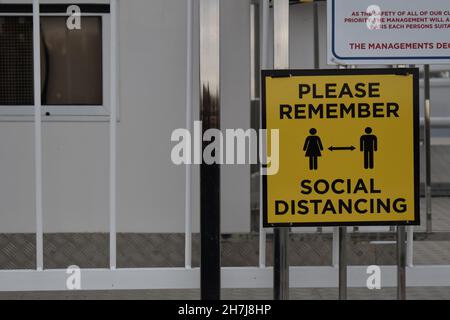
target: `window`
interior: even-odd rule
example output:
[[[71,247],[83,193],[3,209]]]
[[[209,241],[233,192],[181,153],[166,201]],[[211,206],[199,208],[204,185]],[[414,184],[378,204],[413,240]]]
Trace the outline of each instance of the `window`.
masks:
[[[67,5],[47,5],[41,5],[40,25],[41,29],[41,79],[43,115],[52,118],[78,116],[107,116],[109,101],[109,5],[80,5],[81,13],[81,28],[70,30],[67,26]],[[33,112],[34,96],[33,73],[33,32],[32,5],[0,5],[0,117],[21,116],[31,116]]]
[[[433,85],[446,85],[446,86],[450,85],[450,67],[447,65],[431,65],[430,68],[430,78],[433,82]],[[424,69],[422,66],[420,69],[420,78],[423,79],[424,77]]]

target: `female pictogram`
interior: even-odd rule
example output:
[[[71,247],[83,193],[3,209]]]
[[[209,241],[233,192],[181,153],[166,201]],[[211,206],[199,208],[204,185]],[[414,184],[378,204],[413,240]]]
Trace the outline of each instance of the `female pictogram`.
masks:
[[[309,169],[312,170],[317,170],[318,168],[318,158],[322,155],[321,151],[323,151],[323,147],[322,142],[319,136],[317,136],[317,131],[314,127],[309,130],[310,136],[306,137],[305,143],[303,149],[304,152],[305,150],[305,156],[310,158],[309,159]]]

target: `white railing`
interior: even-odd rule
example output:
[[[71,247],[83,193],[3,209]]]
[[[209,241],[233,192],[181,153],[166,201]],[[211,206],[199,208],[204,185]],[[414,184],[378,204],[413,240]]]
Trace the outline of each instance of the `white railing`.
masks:
[[[199,288],[200,277],[199,268],[192,268],[192,230],[191,226],[192,216],[190,201],[191,175],[190,168],[186,168],[185,255],[185,268],[116,268],[116,164],[117,88],[117,0],[110,0],[111,26],[111,69],[110,92],[111,96],[110,137],[110,174],[109,205],[110,264],[109,269],[81,269],[81,290],[150,289],[190,289]],[[36,249],[36,270],[0,270],[0,291],[26,291],[67,290],[66,281],[69,276],[64,269],[52,270],[44,269],[43,248],[42,183],[42,149],[40,79],[40,59],[39,0],[33,0],[34,70],[35,117],[34,122],[35,145]],[[270,288],[273,284],[273,269],[266,266],[266,231],[260,227],[259,240],[259,266],[251,267],[222,267],[222,287],[227,288]],[[336,228],[333,233],[332,266],[290,267],[290,287],[302,288],[338,287],[338,242]],[[413,266],[413,230],[411,226],[408,230],[408,249],[407,286],[450,286],[450,265],[441,265]],[[192,12],[193,0],[188,0],[187,39],[187,76],[186,115],[187,127],[192,121]],[[367,275],[365,266],[348,266],[348,287],[366,287]],[[262,21],[261,47],[265,49],[268,30],[269,0],[262,0],[260,8]],[[396,266],[381,266],[383,287],[396,287]],[[267,52],[262,49],[262,67],[267,66]]]

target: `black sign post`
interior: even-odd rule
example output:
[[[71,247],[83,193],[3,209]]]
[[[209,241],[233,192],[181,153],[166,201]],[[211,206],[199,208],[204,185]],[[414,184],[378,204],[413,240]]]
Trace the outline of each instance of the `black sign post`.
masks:
[[[219,300],[221,286],[220,277],[220,164],[206,164],[202,162],[200,170],[200,204],[201,208],[200,217],[201,249],[201,265],[200,273],[201,300]],[[203,133],[210,129],[220,129],[220,69],[219,56],[220,52],[219,41],[220,11],[219,0],[200,0],[200,117],[203,127]],[[207,144],[203,141],[202,154]]]
[[[278,228],[274,228],[274,244],[274,276],[273,280],[274,284],[274,300],[289,300],[289,266],[288,257],[289,227],[280,227]],[[274,69],[289,69],[289,0],[275,0],[273,4],[274,34]]]

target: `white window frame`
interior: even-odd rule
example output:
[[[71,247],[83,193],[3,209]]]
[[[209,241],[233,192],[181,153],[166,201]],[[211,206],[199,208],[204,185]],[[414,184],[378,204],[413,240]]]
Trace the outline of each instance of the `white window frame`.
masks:
[[[42,105],[42,121],[108,121],[110,113],[110,58],[111,54],[110,47],[111,22],[109,13],[97,13],[81,12],[81,18],[90,16],[101,17],[102,27],[102,105]],[[34,105],[0,105],[0,122],[23,121],[30,122],[34,120]],[[28,16],[32,17],[32,13],[18,13],[0,13],[0,16]],[[40,17],[49,16],[61,16],[66,17],[67,13],[41,13]],[[11,4],[24,4],[16,2]],[[67,4],[62,1],[60,4]]]

